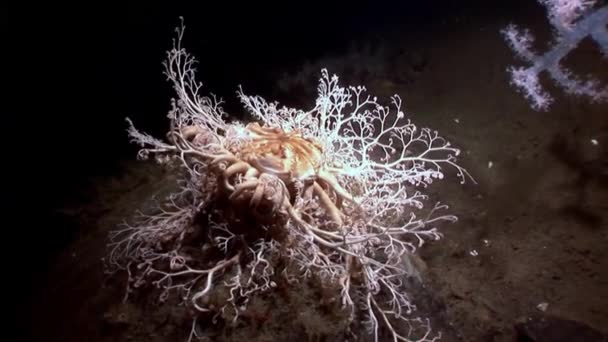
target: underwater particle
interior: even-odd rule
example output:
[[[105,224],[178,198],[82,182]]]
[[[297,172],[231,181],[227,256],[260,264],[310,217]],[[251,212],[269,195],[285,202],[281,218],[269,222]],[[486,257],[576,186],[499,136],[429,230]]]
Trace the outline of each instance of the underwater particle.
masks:
[[[546,302],[541,302],[543,303],[539,303],[536,307],[538,310],[543,311],[543,312],[547,310],[548,306],[548,303]]]

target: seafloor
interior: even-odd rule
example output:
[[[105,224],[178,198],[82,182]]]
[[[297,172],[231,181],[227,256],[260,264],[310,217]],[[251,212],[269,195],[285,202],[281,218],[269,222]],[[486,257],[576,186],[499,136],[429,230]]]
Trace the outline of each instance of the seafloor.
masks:
[[[421,315],[429,317],[446,341],[573,341],[606,341],[608,330],[608,138],[608,107],[565,96],[557,89],[550,89],[558,98],[549,112],[534,112],[510,84],[505,68],[516,61],[498,32],[507,21],[473,19],[457,13],[435,29],[412,37],[395,25],[389,30],[357,39],[347,49],[268,71],[274,98],[287,104],[307,108],[314,103],[320,68],[326,68],[349,84],[362,84],[381,99],[400,93],[406,110],[417,125],[435,128],[463,151],[460,162],[477,181],[461,185],[454,176],[433,185],[429,190],[432,198],[448,204],[459,221],[442,227],[443,239],[426,245],[419,251],[423,264],[422,285],[414,295]],[[30,299],[34,307],[29,338],[44,341],[183,341],[190,324],[181,320],[179,310],[136,300],[122,304],[123,285],[105,278],[102,265],[107,232],[146,201],[168,189],[167,174],[148,163],[136,161],[134,155],[112,174],[93,180],[76,204],[63,207],[57,215],[62,223],[77,233],[72,243],[53,260],[51,270],[39,276]],[[317,310],[314,295],[300,290],[300,297],[287,301],[270,297],[264,299],[283,310],[250,319],[235,333],[220,332],[216,339],[238,341],[337,341],[339,335]],[[608,66],[591,42],[585,42],[567,62],[608,80]],[[569,321],[552,327],[531,324],[536,319]],[[530,20],[527,27],[543,32],[545,22]]]

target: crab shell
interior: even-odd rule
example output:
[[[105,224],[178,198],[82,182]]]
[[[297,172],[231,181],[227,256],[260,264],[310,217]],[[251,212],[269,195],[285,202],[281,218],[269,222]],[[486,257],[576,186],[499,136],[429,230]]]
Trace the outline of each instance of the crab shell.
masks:
[[[251,140],[241,149],[233,152],[238,159],[246,162],[261,172],[275,175],[288,183],[297,180],[302,180],[314,177],[322,166],[322,145],[312,139],[303,137],[299,131],[285,132],[279,128],[262,127],[257,123],[250,123],[246,127]]]

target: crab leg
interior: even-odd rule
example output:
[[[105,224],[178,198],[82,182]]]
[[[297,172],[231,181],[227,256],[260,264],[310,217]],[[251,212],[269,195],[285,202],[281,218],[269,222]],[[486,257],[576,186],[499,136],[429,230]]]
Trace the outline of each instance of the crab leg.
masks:
[[[314,190],[314,185],[309,185],[304,191],[302,197],[306,200],[310,200],[312,197]]]
[[[338,226],[342,226],[343,223],[339,209],[333,203],[330,198],[320,185],[315,181],[313,185],[315,192],[319,198],[322,205],[328,213],[332,219]]]
[[[259,175],[259,171],[256,169],[252,167],[245,173],[245,179],[250,179],[255,178]]]
[[[226,179],[227,179],[238,173],[244,173],[250,169],[250,165],[248,163],[244,162],[237,162],[229,167],[224,171],[224,175]]]
[[[257,208],[263,196],[264,192],[264,186],[265,185],[261,184],[257,186],[254,192],[250,201],[250,206],[254,207],[252,208]]]
[[[215,165],[220,163],[222,162],[235,163],[239,161],[234,155],[227,153],[216,156],[211,162],[211,165]]]
[[[224,172],[224,186],[230,191],[234,191],[234,187],[229,183],[229,179],[234,175],[238,173],[243,173],[247,171],[250,167],[248,163],[242,162],[238,162],[228,167]]]
[[[284,182],[277,179],[278,182],[271,185],[264,181],[260,179],[260,183],[251,198],[250,203],[256,213],[263,216],[267,214],[258,212],[258,207],[262,199],[268,200],[272,205],[272,211],[274,212],[277,210],[282,211],[286,203],[289,204],[290,202],[290,196],[286,186]],[[267,190],[272,190],[269,192],[265,191]],[[263,174],[262,177],[267,176]],[[271,188],[267,188],[269,185]],[[268,197],[263,197],[266,195]]]
[[[252,180],[249,180],[239,184],[234,187],[234,192],[229,196],[229,200],[233,201],[235,199],[241,194],[245,191],[251,189],[256,188],[260,182],[256,179]]]
[[[197,134],[202,132],[202,129],[200,127],[194,126],[186,126],[181,129],[181,133],[184,138],[184,139],[189,140],[192,138],[194,138],[196,135]]]
[[[358,206],[359,205],[355,200],[339,183],[335,176],[328,172],[320,170],[318,176],[322,180],[330,187],[334,190],[336,194]]]

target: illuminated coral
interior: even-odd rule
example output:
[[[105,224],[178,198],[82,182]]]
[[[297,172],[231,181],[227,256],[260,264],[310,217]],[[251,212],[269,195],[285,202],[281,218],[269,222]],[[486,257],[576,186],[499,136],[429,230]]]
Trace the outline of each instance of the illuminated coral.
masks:
[[[540,75],[545,72],[555,84],[569,94],[587,97],[592,103],[600,103],[608,101],[608,86],[601,84],[599,80],[593,77],[580,77],[563,65],[568,55],[580,45],[583,40],[589,39],[594,41],[604,57],[608,57],[608,6],[603,5],[597,6],[597,0],[537,0],[547,8],[549,20],[553,27],[554,38],[546,51],[540,54],[536,53],[533,48],[535,38],[529,30],[522,30],[512,23],[500,31],[510,47],[516,54],[518,58],[526,62],[530,66],[524,67],[509,66],[507,70],[511,76],[511,84],[517,87],[529,102],[534,110],[545,111],[553,104],[554,98],[541,85]]]
[[[228,122],[218,100],[200,94],[202,84],[195,82],[195,60],[181,47],[184,25],[177,30],[178,37],[165,62],[166,73],[178,95],[169,114],[170,130],[164,141],[138,131],[129,120],[129,133],[133,141],[141,145],[140,158],[155,156],[160,163],[180,166],[181,190],[169,196],[157,212],[141,215],[141,219],[112,232],[108,265],[112,271],[125,270],[129,276],[129,292],[142,285],[153,284],[162,289],[161,298],[166,300],[173,290],[197,312],[237,320],[254,294],[274,289],[279,282],[291,284],[312,278],[318,280],[318,286],[335,289],[335,297],[352,318],[363,314],[366,325],[377,341],[379,328],[384,326],[395,340],[435,340],[441,334],[432,334],[428,320],[411,316],[414,306],[405,289],[405,279],[411,272],[404,261],[428,239],[439,239],[438,223],[457,220],[455,216],[437,213],[448,206],[439,203],[424,212],[422,203],[428,198],[417,189],[444,177],[444,167],[451,167],[463,183],[469,174],[455,162],[460,151],[431,129],[416,127],[401,110],[401,99],[397,96],[392,97],[392,107],[381,105],[361,87],[340,87],[337,77],[322,70],[315,107],[308,111],[286,108],[239,90],[238,97],[259,123]],[[218,304],[210,298],[213,291],[220,287],[227,288],[230,295]],[[205,225],[196,224],[202,216]]]

